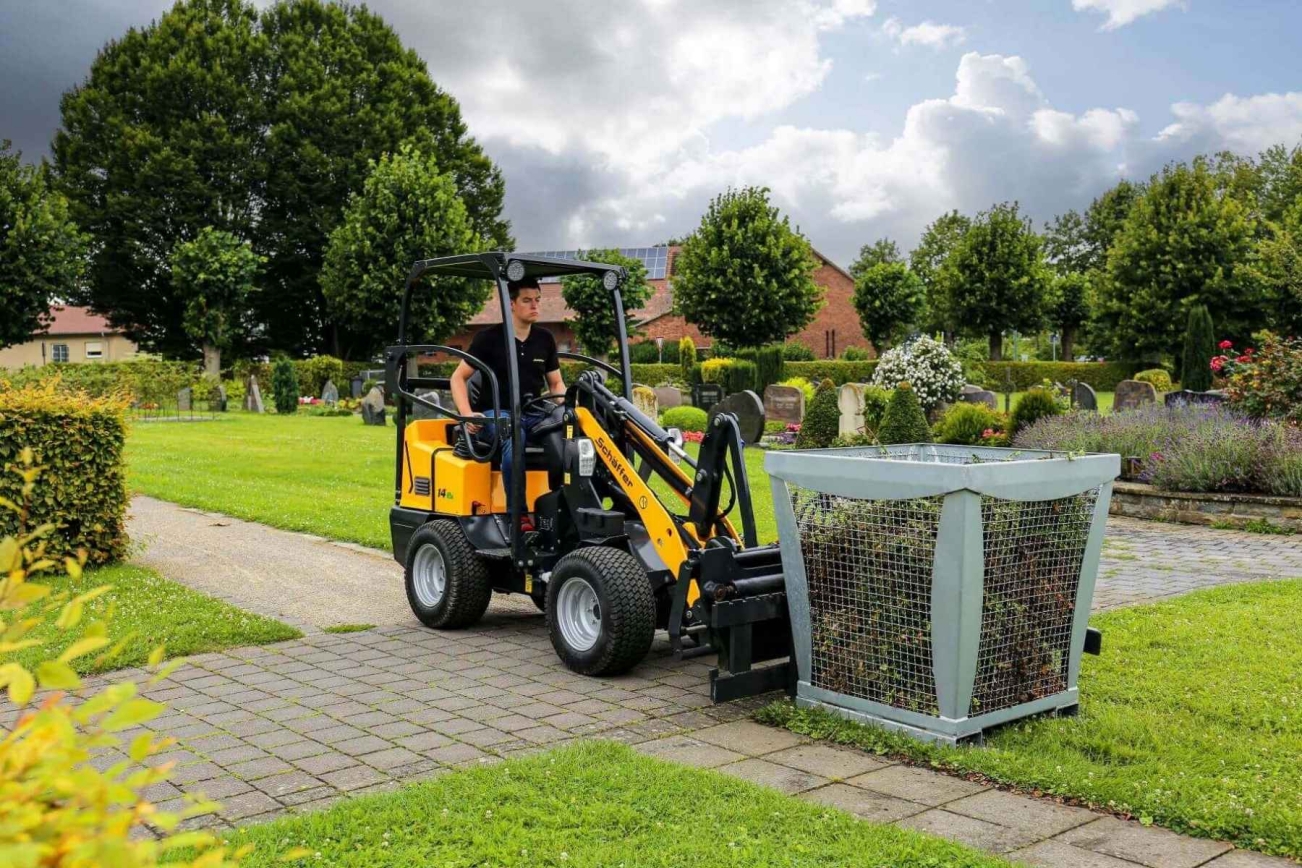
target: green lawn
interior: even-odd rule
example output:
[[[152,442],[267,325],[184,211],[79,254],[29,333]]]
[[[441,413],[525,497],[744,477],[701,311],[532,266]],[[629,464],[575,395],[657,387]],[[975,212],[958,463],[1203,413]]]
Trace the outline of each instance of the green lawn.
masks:
[[[326,810],[232,831],[228,840],[237,845],[252,841],[257,847],[242,864],[252,867],[284,864],[278,855],[298,846],[313,854],[291,864],[345,866],[566,866],[671,866],[844,865],[867,866],[1005,866],[1009,863],[933,837],[860,821],[840,811],[811,804],[738,780],[641,756],[624,746],[609,742],[588,742],[531,757],[455,773],[387,794],[348,799]]]
[[[163,644],[168,658],[298,638],[301,632],[275,620],[246,612],[157,575],[153,571],[133,565],[117,565],[86,571],[78,581],[65,576],[41,581],[59,591],[68,591],[74,595],[106,584],[114,589],[85,606],[83,626],[110,614],[107,636],[114,642],[127,635],[133,636],[118,656],[97,666],[94,653],[73,661],[74,668],[83,673],[98,672],[145,664],[152,649]],[[50,621],[35,629],[29,637],[43,640],[46,644],[17,653],[13,659],[28,666],[56,656],[80,633],[57,631]]]
[[[761,720],[882,753],[901,754],[959,772],[977,772],[1001,782],[1076,798],[1189,834],[1234,842],[1238,846],[1296,858],[1302,857],[1302,629],[1302,580],[1210,589],[1166,602],[1108,612],[1091,620],[1104,631],[1104,654],[1086,658],[1081,679],[1082,708],[1078,718],[1036,720],[993,733],[982,748],[938,749],[822,714],[797,711],[784,701],[760,711]]]

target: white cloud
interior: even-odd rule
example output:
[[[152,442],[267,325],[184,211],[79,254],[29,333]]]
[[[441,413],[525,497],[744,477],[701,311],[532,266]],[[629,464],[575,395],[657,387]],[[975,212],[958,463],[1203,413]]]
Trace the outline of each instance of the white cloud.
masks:
[[[1170,7],[1184,8],[1184,0],[1072,0],[1073,8],[1078,11],[1090,11],[1106,13],[1108,20],[1102,25],[1102,29],[1108,30],[1120,28],[1145,15],[1157,12]]]
[[[1177,103],[1171,107],[1177,120],[1160,132],[1159,139],[1170,142],[1191,143],[1199,147],[1214,145],[1243,153],[1253,154],[1279,143],[1295,143],[1302,139],[1302,92],[1241,97],[1228,94],[1208,106],[1185,102]]]
[[[939,49],[961,44],[966,38],[966,33],[963,27],[926,21],[906,28],[897,18],[890,18],[883,24],[883,31],[902,46],[917,45]]]

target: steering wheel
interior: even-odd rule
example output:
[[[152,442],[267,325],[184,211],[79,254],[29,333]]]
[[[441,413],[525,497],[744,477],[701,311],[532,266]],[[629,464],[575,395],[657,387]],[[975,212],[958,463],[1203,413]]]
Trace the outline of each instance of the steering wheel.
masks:
[[[490,460],[498,446],[500,439],[500,428],[494,427],[495,436],[484,445],[480,446],[478,432],[472,434],[465,426],[470,423],[462,422],[459,427],[462,431],[462,437],[473,460],[480,462],[486,462]],[[482,427],[486,425],[500,425],[505,419],[493,419],[483,418],[474,423]]]
[[[557,398],[565,399],[565,393],[548,393],[534,397],[530,396],[525,396],[521,404],[521,414],[535,405],[547,401],[555,402]],[[559,406],[554,403],[553,406]]]

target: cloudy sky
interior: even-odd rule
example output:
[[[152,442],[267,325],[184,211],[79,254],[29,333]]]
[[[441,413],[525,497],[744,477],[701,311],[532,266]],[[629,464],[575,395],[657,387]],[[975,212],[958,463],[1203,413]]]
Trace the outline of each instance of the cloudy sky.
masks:
[[[1039,221],[1087,202],[1120,177],[1145,177],[1166,161],[1222,148],[1252,154],[1274,143],[1302,144],[1302,75],[1295,40],[1302,27],[1302,3],[1290,0],[611,0],[371,0],[370,4],[425,58],[435,81],[459,99],[471,130],[506,173],[508,213],[521,249],[650,245],[692,230],[710,197],[730,185],[765,184],[819,250],[846,265],[864,242],[888,235],[909,248],[927,222],[950,208],[973,213],[999,200],[1019,199]],[[47,154],[62,91],[83,78],[98,47],[130,26],[145,24],[171,4],[158,0],[5,0],[0,3],[0,138],[10,138],[31,159]]]

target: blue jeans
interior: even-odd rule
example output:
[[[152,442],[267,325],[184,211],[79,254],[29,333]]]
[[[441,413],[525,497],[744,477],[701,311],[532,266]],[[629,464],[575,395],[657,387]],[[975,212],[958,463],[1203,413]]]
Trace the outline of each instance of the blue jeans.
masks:
[[[513,461],[513,438],[508,434],[501,442],[500,463],[503,485],[509,510],[512,498],[511,476]],[[527,446],[533,429],[549,417],[550,413],[526,412],[521,416],[522,445]],[[480,428],[479,438],[481,442],[491,443],[496,434],[496,424],[486,424]],[[495,411],[489,410],[484,412],[484,417],[495,418]],[[503,410],[502,417],[510,416]]]

